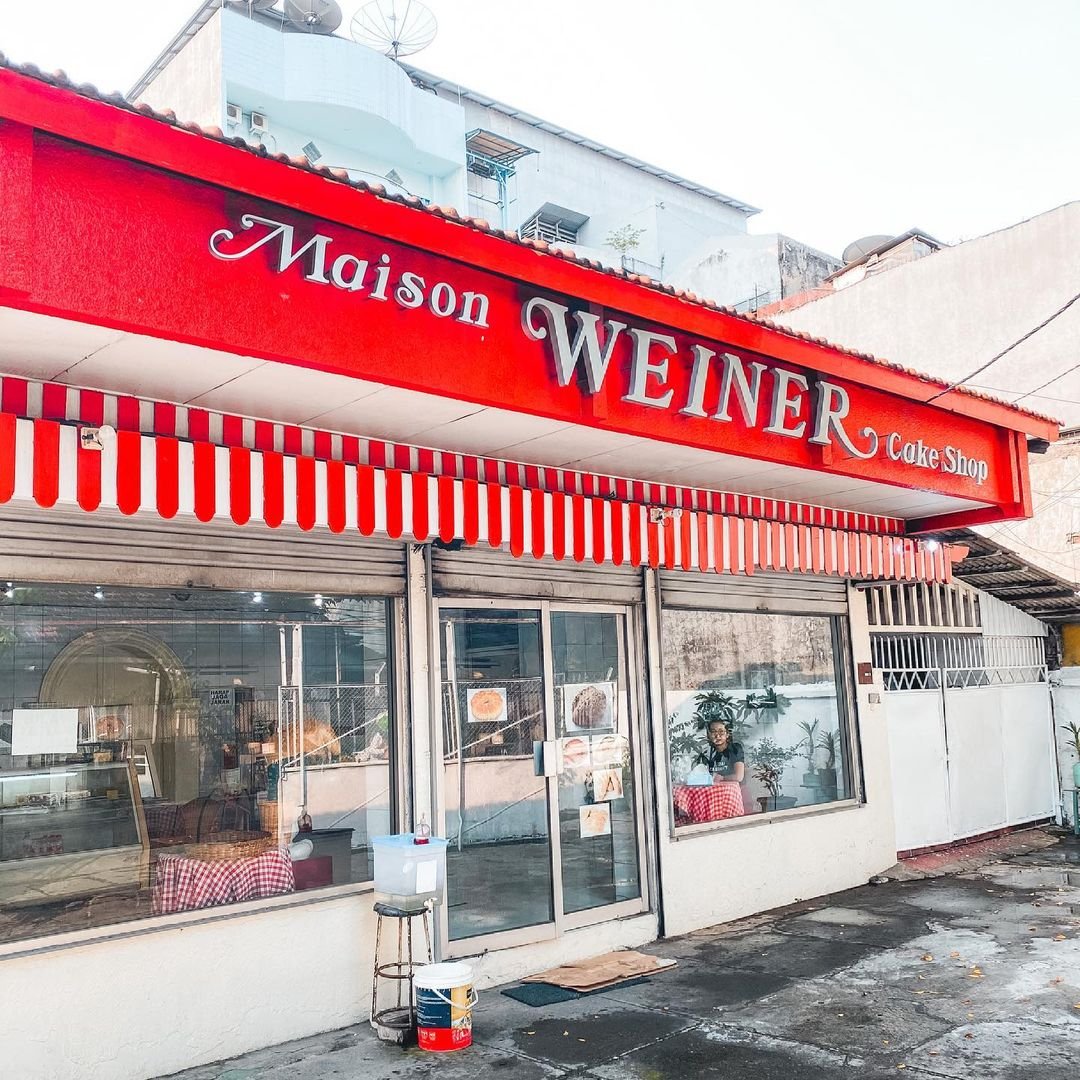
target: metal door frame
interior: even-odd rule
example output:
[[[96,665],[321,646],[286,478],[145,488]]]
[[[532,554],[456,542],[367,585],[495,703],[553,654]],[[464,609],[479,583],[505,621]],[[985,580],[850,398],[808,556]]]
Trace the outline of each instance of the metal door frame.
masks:
[[[616,614],[624,617],[620,653],[626,677],[627,723],[634,764],[633,781],[640,889],[639,897],[567,915],[563,913],[562,865],[558,796],[558,774],[546,777],[553,913],[551,922],[450,941],[446,910],[436,908],[436,929],[441,957],[456,957],[557,939],[567,931],[649,911],[649,863],[645,830],[644,795],[647,789],[643,770],[649,767],[642,728],[644,690],[637,664],[635,643],[640,632],[640,616],[633,605],[503,597],[432,597],[432,622],[435,647],[431,658],[434,699],[432,703],[435,816],[438,835],[446,835],[445,777],[441,675],[445,649],[440,632],[442,609],[528,610],[539,614],[541,655],[544,682],[545,734],[550,742],[555,739],[554,666],[551,633],[551,612]]]

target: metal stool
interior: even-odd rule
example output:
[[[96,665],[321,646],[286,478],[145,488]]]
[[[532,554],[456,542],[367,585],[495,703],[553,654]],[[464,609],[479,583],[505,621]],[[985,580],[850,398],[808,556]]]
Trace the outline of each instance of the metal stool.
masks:
[[[371,1009],[371,1023],[381,1040],[406,1044],[415,1031],[416,1016],[413,984],[414,972],[412,919],[420,917],[422,921],[428,963],[433,962],[430,931],[428,922],[429,908],[427,904],[417,909],[405,909],[382,902],[376,902],[373,907],[378,917],[374,961]],[[380,948],[383,918],[392,918],[398,920],[396,960],[380,963]],[[396,984],[396,1004],[378,1010],[379,979],[390,980]]]

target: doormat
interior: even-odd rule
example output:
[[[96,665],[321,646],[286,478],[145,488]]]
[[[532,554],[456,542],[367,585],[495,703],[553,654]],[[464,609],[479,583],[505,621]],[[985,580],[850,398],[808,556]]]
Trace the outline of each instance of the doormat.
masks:
[[[582,961],[557,967],[523,979],[523,983],[548,983],[565,989],[586,992],[613,986],[631,979],[653,974],[674,966],[677,961],[657,957],[631,950],[612,952]]]
[[[503,995],[532,1007],[541,1007],[605,993],[618,989],[651,983],[650,978],[639,977],[602,987],[598,989],[584,992],[573,990],[547,983],[528,983],[502,990]]]

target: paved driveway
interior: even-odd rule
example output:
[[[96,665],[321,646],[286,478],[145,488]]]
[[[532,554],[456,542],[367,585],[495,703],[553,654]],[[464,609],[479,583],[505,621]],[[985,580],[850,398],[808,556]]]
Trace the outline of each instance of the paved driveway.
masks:
[[[719,927],[649,946],[649,951],[679,959],[678,967],[638,985],[555,1006],[529,1008],[492,989],[482,994],[475,1018],[475,1046],[443,1057],[379,1044],[366,1025],[254,1053],[231,1062],[186,1071],[182,1080],[292,1080],[345,1077],[379,1080],[402,1077],[484,1080],[495,1077],[606,1080],[711,1077],[723,1080],[825,1080],[906,1076],[955,1080],[1075,1080],[1080,1074],[1080,845],[1071,841],[949,876],[864,887],[733,926]]]

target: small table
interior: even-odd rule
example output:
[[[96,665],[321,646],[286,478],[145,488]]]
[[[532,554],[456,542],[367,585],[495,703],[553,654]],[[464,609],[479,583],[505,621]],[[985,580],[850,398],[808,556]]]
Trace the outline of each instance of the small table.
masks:
[[[743,816],[744,810],[741,784],[725,781],[705,786],[675,785],[673,789],[673,800],[676,816],[692,823],[705,823]]]
[[[1080,837],[1080,789],[1072,789],[1072,804],[1073,808],[1072,823],[1074,836]]]

